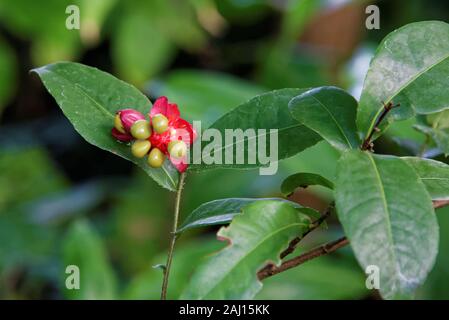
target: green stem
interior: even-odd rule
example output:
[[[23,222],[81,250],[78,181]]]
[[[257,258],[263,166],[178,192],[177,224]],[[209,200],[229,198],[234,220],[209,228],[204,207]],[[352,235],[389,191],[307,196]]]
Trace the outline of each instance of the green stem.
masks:
[[[177,235],[176,233],[178,224],[180,208],[181,197],[185,179],[186,173],[181,173],[180,178],[176,195],[173,224],[171,232],[171,238],[166,265],[164,270],[164,274],[161,293],[161,300],[166,300],[167,291],[169,276],[174,250],[175,244],[177,239]]]

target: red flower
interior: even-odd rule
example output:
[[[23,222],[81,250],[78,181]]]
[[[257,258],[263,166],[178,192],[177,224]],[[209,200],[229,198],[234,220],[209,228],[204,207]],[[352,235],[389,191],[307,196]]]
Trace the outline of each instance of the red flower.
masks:
[[[162,152],[168,156],[170,160],[179,172],[184,172],[187,168],[186,159],[178,159],[171,157],[167,149],[168,145],[171,141],[180,140],[184,141],[189,147],[197,137],[196,131],[189,122],[181,118],[179,110],[176,104],[169,103],[167,98],[163,96],[156,100],[149,114],[151,120],[156,114],[163,114],[168,120],[168,130],[161,134],[159,134],[153,131],[151,137],[149,138],[152,146],[159,148]]]
[[[151,143],[151,148],[157,148],[167,156],[179,172],[184,172],[188,166],[186,157],[179,159],[172,157],[168,151],[168,146],[170,142],[178,140],[184,141],[187,146],[190,146],[197,137],[196,131],[189,122],[181,118],[179,110],[176,104],[169,103],[167,97],[160,97],[155,102],[149,114],[150,122],[156,114],[162,114],[168,119],[168,129],[164,132],[160,134],[153,130],[151,135],[148,139]],[[124,109],[117,112],[115,120],[114,127],[111,132],[112,136],[120,141],[127,142],[134,140],[130,132],[131,127],[136,121],[145,119],[144,115],[133,109]]]

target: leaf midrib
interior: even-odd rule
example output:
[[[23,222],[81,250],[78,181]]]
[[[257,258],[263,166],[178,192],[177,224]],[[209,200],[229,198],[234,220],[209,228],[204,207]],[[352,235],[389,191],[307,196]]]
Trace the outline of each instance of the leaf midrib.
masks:
[[[166,175],[169,179],[171,182],[173,188],[174,190],[177,186],[177,183],[174,181],[172,177],[168,171],[165,167],[164,165],[160,168],[162,168]],[[166,161],[168,160],[167,158]]]
[[[180,230],[198,221],[201,221],[208,218],[215,217],[219,217],[225,215],[240,213],[242,207],[249,204],[249,202],[254,201],[260,200],[256,198],[255,199],[247,198],[230,198],[223,202],[221,199],[214,200],[208,203],[205,203],[201,206],[196,209],[191,213],[180,227],[179,230]],[[228,200],[233,200],[235,199],[239,199],[238,201],[244,202],[247,201],[245,204],[241,205],[238,212],[229,212],[233,210],[228,210],[222,207],[217,209],[209,210],[208,206],[209,207],[215,205],[217,202],[218,204],[227,202],[232,203],[232,202]],[[217,213],[213,215],[208,215],[211,211]],[[199,212],[197,211],[201,212],[195,216],[195,212]],[[271,198],[267,200],[272,200]],[[267,198],[262,198],[265,199]]]
[[[379,183],[378,186],[380,191],[382,202],[384,209],[385,214],[386,212],[387,231],[388,237],[393,247],[391,251],[393,255],[396,272],[400,274],[400,272],[398,268],[396,253],[394,249],[395,244],[392,232],[392,227],[390,217],[390,210],[389,210],[386,198],[386,194],[383,185],[381,177],[376,164],[371,154],[367,154],[370,161],[374,169],[375,174],[377,179]]]
[[[230,267],[226,273],[223,273],[221,278],[217,281],[215,285],[210,288],[201,298],[205,297],[216,288],[219,284],[223,282],[223,281],[236,267],[238,265],[247,257],[252,253],[267,240],[272,237],[276,234],[281,232],[287,229],[292,228],[298,226],[307,226],[307,224],[303,223],[293,223],[278,229],[270,233],[259,241],[260,242],[257,242],[255,246],[239,259],[235,261],[235,263]]]
[[[217,219],[216,221],[212,222],[207,221],[209,218],[204,218],[199,220],[195,220],[194,222],[184,225],[177,230],[176,233],[179,234],[189,230],[194,229],[200,227],[204,227],[218,225],[222,225],[231,222],[234,217],[241,214],[241,212],[235,212],[231,213],[223,214],[216,216],[209,217],[212,218],[222,218],[219,220]],[[224,219],[223,217],[229,217],[228,219]]]
[[[54,71],[54,70],[50,70],[52,71],[49,71],[58,77],[71,84],[80,92],[90,100],[96,107],[99,110],[103,113],[112,118],[114,118],[114,115],[107,109],[95,99],[90,95],[77,83],[72,81],[61,74]]]

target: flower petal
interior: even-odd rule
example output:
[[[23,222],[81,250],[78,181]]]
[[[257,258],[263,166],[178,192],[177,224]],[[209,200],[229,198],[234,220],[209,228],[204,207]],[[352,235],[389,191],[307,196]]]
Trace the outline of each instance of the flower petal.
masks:
[[[167,107],[168,101],[168,99],[164,96],[162,96],[156,100],[153,105],[153,106],[150,111],[150,117],[152,117],[155,115],[160,113],[165,115]]]
[[[168,118],[170,124],[178,120],[180,116],[180,113],[178,108],[176,104],[173,104],[169,103],[167,97],[163,96],[162,96],[155,101],[149,115],[151,119],[155,114],[162,114]]]
[[[122,124],[125,130],[125,131],[129,132],[131,127],[136,121],[145,119],[144,115],[138,111],[133,109],[124,109],[117,112],[119,115]]]
[[[126,133],[122,133],[115,128],[114,127],[111,131],[112,136],[116,139],[123,142],[128,142],[133,140],[133,138],[130,134]]]
[[[169,103],[167,109],[166,117],[168,118],[169,122],[173,122],[177,121],[180,117],[180,112],[178,108],[177,104],[173,104]]]

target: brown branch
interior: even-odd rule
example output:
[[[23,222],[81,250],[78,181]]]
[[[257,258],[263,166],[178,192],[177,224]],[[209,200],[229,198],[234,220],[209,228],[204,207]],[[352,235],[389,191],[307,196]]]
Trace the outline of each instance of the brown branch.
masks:
[[[284,262],[278,267],[272,265],[268,268],[266,267],[259,271],[257,275],[259,280],[262,280],[266,278],[285,271],[292,268],[302,264],[308,261],[321,256],[332,252],[342,247],[347,245],[349,242],[345,236],[341,238],[325,244],[309,251],[297,257],[291,259]]]
[[[436,209],[444,207],[449,205],[449,200],[436,200],[434,201],[433,202],[433,207]]]
[[[400,106],[400,104],[398,104],[394,105],[391,101],[387,103],[388,104],[383,103],[383,108],[382,112],[376,120],[376,121],[373,127],[366,138],[363,142],[361,148],[363,150],[368,150],[373,151],[373,147],[372,138],[375,132],[381,131],[379,127],[381,123],[390,111],[394,108]]]
[[[349,240],[345,237],[343,237],[338,239],[320,246],[305,253],[289,260],[285,261],[278,267],[273,265],[269,265],[260,270],[257,275],[259,280],[262,280],[266,278],[285,271],[302,264],[308,261],[316,258],[333,252],[349,244]],[[437,200],[432,202],[435,209],[444,207],[445,206],[449,206],[449,200]]]
[[[282,252],[280,256],[281,260],[282,259],[284,258],[295,250],[297,245],[303,238],[316,229],[329,217],[332,211],[333,205],[330,205],[325,211],[316,221],[312,222],[308,229],[301,237],[297,237],[291,241],[287,249]]]
[[[318,219],[311,223],[308,230],[303,234],[299,237],[294,238],[289,244],[288,248],[283,251],[280,255],[280,258],[283,259],[294,251],[301,240],[310,233],[316,229],[330,216],[333,206],[334,205],[330,205],[325,211]],[[267,264],[266,266],[262,268],[259,272],[260,274],[269,273],[270,273],[273,266],[272,264]]]

